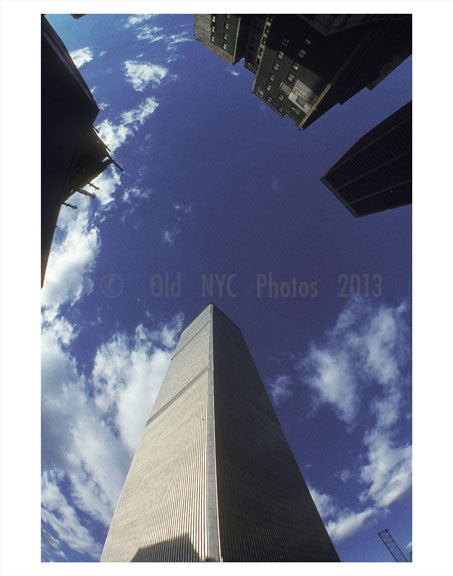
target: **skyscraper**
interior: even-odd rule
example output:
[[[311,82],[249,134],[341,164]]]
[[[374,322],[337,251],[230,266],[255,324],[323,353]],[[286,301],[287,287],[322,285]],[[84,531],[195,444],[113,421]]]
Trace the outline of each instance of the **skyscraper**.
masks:
[[[328,171],[321,180],[335,195],[355,217],[363,216],[412,203],[412,102],[408,102],[357,141]]]
[[[286,440],[241,332],[218,308],[211,304],[183,331],[128,473],[103,550],[101,561],[340,561],[337,555]]]

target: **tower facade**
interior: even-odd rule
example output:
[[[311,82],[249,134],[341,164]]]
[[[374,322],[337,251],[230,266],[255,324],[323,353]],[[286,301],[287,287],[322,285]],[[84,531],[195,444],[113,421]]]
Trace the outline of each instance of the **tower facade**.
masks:
[[[409,204],[412,202],[412,102],[408,102],[358,140],[328,171],[321,180],[335,195],[355,217],[359,217]]]
[[[338,561],[337,555],[290,449],[241,332],[218,308],[211,304],[183,331],[128,473],[103,550],[101,561]]]

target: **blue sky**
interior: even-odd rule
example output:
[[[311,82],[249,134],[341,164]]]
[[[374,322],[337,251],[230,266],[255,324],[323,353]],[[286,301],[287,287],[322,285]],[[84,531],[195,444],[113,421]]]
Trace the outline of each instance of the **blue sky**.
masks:
[[[411,206],[355,220],[321,183],[319,178],[359,137],[411,99],[411,59],[407,60],[373,91],[364,90],[342,106],[338,105],[301,133],[289,118],[282,119],[250,92],[254,76],[239,63],[233,68],[193,39],[192,15],[140,17],[89,15],[77,21],[64,15],[48,17],[72,54],[101,109],[95,124],[125,172],[109,168],[98,180],[98,199],[72,198],[79,210],[62,209],[42,294],[42,559],[57,561],[97,560],[128,468],[181,329],[213,300],[242,330],[293,451],[342,561],[389,561],[389,556],[376,533],[387,527],[407,554],[411,544]],[[202,279],[212,274],[231,276],[232,294],[202,295]],[[180,297],[153,296],[150,278],[168,274],[169,282],[180,280]],[[359,275],[362,294],[354,298],[340,296],[340,275]],[[316,287],[305,296],[282,296],[282,283],[294,280]],[[270,297],[267,286],[258,294],[257,280],[271,282],[278,283]],[[365,295],[366,278],[373,289],[381,282],[380,296]]]

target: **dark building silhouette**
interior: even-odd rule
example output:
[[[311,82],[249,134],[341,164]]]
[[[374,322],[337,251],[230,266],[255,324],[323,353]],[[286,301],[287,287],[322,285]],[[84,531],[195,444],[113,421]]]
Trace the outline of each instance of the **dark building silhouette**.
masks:
[[[405,205],[412,202],[412,102],[409,102],[383,121],[357,141],[324,176],[321,180],[349,210],[354,216],[358,217]]]
[[[61,205],[75,207],[67,203],[70,196],[76,192],[92,196],[92,192],[82,189],[113,163],[117,165],[111,157],[108,148],[102,141],[93,125],[99,111],[98,107],[90,91],[71,58],[63,42],[44,16],[42,16],[41,41],[41,238],[41,284],[43,284],[48,258]]]
[[[339,562],[338,557],[289,446],[240,329],[211,303],[182,333],[129,470],[107,537],[101,557],[102,562],[158,561],[293,562]]]
[[[411,54],[411,15],[398,14],[288,15],[199,15],[195,16],[195,38],[201,39],[204,22],[210,22],[210,39],[205,32],[203,44],[232,64],[244,57],[246,68],[256,75],[252,91],[282,117],[288,115],[300,129],[306,128],[338,102],[342,104],[365,87],[372,89],[404,60]],[[231,39],[226,24],[235,18],[240,18],[240,34]]]

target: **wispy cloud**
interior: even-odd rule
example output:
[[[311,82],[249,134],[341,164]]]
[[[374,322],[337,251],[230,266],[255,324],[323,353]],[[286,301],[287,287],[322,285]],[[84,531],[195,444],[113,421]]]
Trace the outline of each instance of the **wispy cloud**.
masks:
[[[169,54],[167,59],[167,63],[170,63],[182,57],[178,50],[181,45],[193,41],[193,36],[187,31],[171,34],[162,33],[163,28],[156,26],[150,26],[148,23],[136,29],[136,36],[137,40],[146,41],[152,44],[157,42],[161,42],[166,45],[166,49]]]
[[[180,233],[181,231],[177,228],[173,228],[171,229],[167,229],[163,230],[162,235],[162,237],[164,244],[169,244],[167,245],[173,246],[176,238]]]
[[[148,117],[154,113],[158,106],[157,100],[153,97],[149,97],[136,108],[126,111],[122,113],[118,121],[112,121],[107,119],[100,123],[97,128],[103,141],[107,144],[112,152],[117,149],[144,124]]]
[[[151,190],[148,188],[144,189],[136,186],[129,188],[125,189],[123,194],[122,201],[128,204],[139,201],[140,200],[149,198],[151,194]]]
[[[329,404],[350,433],[360,410],[368,410],[368,424],[362,436],[362,449],[357,459],[360,464],[356,471],[348,469],[340,472],[339,477],[344,482],[354,482],[359,486],[357,507],[363,507],[358,511],[338,508],[332,496],[320,493],[310,487],[314,499],[325,521],[330,535],[337,542],[351,536],[388,512],[390,505],[404,495],[411,487],[411,444],[397,441],[402,409],[403,390],[409,391],[408,361],[410,353],[410,341],[408,319],[408,308],[405,302],[395,307],[373,304],[363,299],[352,299],[341,311],[332,329],[328,330],[319,343],[311,343],[307,356],[297,365],[302,380],[311,389],[316,405]]]
[[[163,29],[162,27],[145,25],[141,27],[138,31],[136,36],[138,40],[147,40],[152,43],[165,39],[166,36],[159,34]]]
[[[89,62],[93,59],[93,54],[89,46],[70,52],[70,55],[76,66],[78,68],[82,67],[85,64]]]
[[[133,87],[136,91],[143,92],[147,85],[150,83],[155,86],[159,86],[161,82],[168,74],[168,69],[160,65],[147,62],[143,62],[131,60],[124,61],[124,67],[126,79]]]
[[[314,401],[319,404],[329,404],[335,411],[338,417],[349,425],[353,425],[360,406],[363,389],[372,382],[385,388],[386,396],[384,403],[377,401],[374,409],[383,417],[390,418],[388,408],[393,405],[392,414],[398,403],[399,392],[397,384],[400,380],[401,370],[406,365],[409,352],[407,314],[407,307],[405,303],[395,308],[383,305],[373,305],[362,299],[351,299],[339,316],[333,328],[326,333],[322,342],[311,344],[308,354],[299,364],[298,368],[302,379],[314,392]]]
[[[371,507],[359,512],[349,511],[342,513],[334,520],[328,522],[326,527],[332,540],[339,542],[352,536],[362,529],[369,525],[371,520],[376,517],[377,511]]]
[[[148,21],[156,17],[158,15],[154,14],[142,14],[138,15],[132,15],[128,17],[126,22],[124,26],[124,28],[128,28],[130,27],[139,25],[146,21]]]
[[[274,404],[278,404],[286,400],[292,396],[292,381],[290,377],[285,375],[278,375],[273,380],[268,383],[268,389],[272,400]]]

